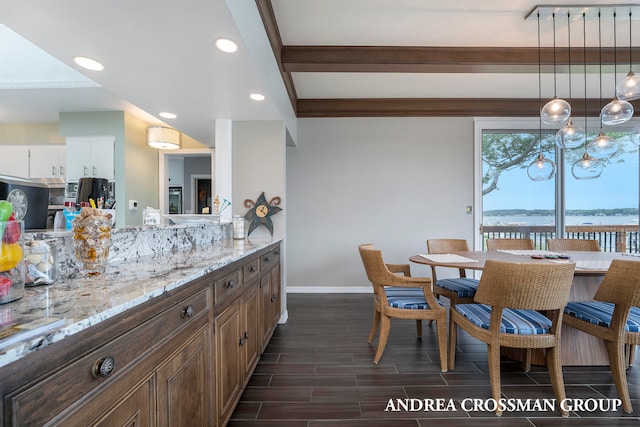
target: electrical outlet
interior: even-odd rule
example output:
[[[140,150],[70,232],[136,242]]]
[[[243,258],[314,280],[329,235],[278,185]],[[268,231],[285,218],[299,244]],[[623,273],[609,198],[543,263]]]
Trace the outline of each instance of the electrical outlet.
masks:
[[[129,200],[129,209],[132,210],[137,210],[138,208],[138,201],[136,200]]]

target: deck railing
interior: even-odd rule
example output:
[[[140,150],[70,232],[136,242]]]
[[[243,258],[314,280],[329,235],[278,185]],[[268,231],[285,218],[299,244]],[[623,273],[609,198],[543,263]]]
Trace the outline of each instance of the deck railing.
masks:
[[[598,241],[603,252],[612,252],[640,253],[640,229],[638,225],[577,225],[573,226],[566,226],[564,235],[559,238],[594,239]],[[556,238],[555,226],[551,225],[532,226],[510,225],[497,225],[493,226],[482,226],[483,244],[483,249],[486,249],[486,238],[532,238],[537,249],[546,250],[546,239]]]

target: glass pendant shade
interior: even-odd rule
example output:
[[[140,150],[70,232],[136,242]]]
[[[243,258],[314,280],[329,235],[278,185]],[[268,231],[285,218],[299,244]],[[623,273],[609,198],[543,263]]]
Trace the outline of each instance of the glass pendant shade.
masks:
[[[603,168],[602,164],[600,161],[589,156],[589,155],[586,151],[582,158],[578,160],[573,164],[572,169],[572,174],[576,179],[580,180],[593,179],[598,178],[602,174]]]
[[[581,146],[584,142],[586,136],[584,130],[580,127],[573,124],[571,118],[567,125],[558,130],[555,137],[556,144],[561,148],[565,148],[570,149],[575,148]]]
[[[534,181],[543,181],[551,179],[555,175],[556,167],[554,162],[544,157],[541,151],[536,159],[529,165],[527,169],[527,173],[530,179]]]
[[[618,99],[626,101],[632,101],[640,98],[640,77],[634,74],[633,71],[629,71],[625,79],[618,83],[616,87],[616,94]]]
[[[617,141],[606,135],[604,133],[601,128],[599,135],[587,145],[587,153],[592,157],[596,159],[604,159],[609,157],[616,153],[618,149]]]
[[[546,104],[545,104],[541,110],[541,117],[543,122],[547,124],[558,124],[566,122],[569,118],[571,114],[571,107],[569,103],[565,100],[555,97]]]
[[[604,125],[615,125],[624,123],[631,119],[634,113],[634,109],[631,103],[615,98],[601,109],[601,120]]]

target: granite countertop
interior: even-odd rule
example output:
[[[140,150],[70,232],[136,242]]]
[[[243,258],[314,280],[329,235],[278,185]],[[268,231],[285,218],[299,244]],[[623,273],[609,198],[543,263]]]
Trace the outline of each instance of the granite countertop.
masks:
[[[39,349],[85,329],[196,279],[281,240],[281,239],[225,240],[209,245],[203,245],[180,249],[169,253],[144,256],[131,261],[117,262],[109,262],[105,273],[97,276],[89,277],[78,274],[72,277],[61,278],[54,284],[26,288],[22,299],[0,306],[0,318],[8,319],[17,319],[26,316],[42,316],[61,317],[65,319],[64,325],[48,331],[43,334],[0,350],[0,368]]]

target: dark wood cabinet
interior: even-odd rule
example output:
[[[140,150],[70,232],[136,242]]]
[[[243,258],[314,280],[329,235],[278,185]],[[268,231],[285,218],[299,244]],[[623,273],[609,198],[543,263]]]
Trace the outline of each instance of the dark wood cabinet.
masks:
[[[85,426],[225,426],[258,361],[265,344],[265,336],[270,336],[279,318],[280,262],[266,265],[263,261],[264,254],[278,252],[280,245],[276,244],[250,257],[242,259],[116,316],[46,347],[0,369],[3,426],[44,425]]]
[[[261,319],[260,323],[261,331],[261,350],[265,349],[274,331],[281,316],[281,280],[280,257],[280,246],[269,251],[261,256],[260,285],[261,296],[260,299],[260,311]]]

